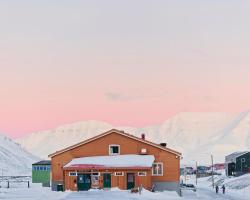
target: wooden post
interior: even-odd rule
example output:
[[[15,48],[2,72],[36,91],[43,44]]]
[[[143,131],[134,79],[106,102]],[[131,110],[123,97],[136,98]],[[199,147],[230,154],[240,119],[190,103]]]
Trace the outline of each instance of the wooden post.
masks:
[[[197,185],[197,180],[198,176],[197,178],[198,174],[198,164],[196,160],[196,187]]]
[[[185,183],[186,185],[187,176],[186,169],[186,165],[184,165],[184,177]]]
[[[9,188],[9,181],[7,181],[7,188]]]
[[[212,175],[212,183],[213,189],[215,185],[214,184],[214,175],[213,164],[214,166],[213,161],[214,163],[213,159],[213,155],[211,155],[211,159],[212,167],[211,165]]]

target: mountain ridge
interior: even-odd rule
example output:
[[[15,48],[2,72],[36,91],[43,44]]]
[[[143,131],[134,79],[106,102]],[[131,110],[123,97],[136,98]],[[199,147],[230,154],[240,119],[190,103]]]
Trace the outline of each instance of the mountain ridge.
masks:
[[[0,134],[0,169],[1,173],[5,176],[26,175],[31,175],[31,173],[32,163],[33,163],[39,160],[39,158],[38,158],[25,150],[25,149],[21,147],[21,145],[15,142],[14,141],[3,134]]]
[[[236,115],[232,114],[216,112],[203,113],[195,112],[183,112],[178,114],[158,125],[150,125],[142,128],[128,127],[117,127],[107,123],[94,120],[84,121],[58,126],[59,127],[49,130],[36,132],[15,140],[23,145],[27,150],[42,158],[47,158],[47,155],[56,151],[74,144],[113,128],[125,131],[140,137],[141,133],[145,133],[148,140],[150,140],[156,143],[167,142],[169,148],[172,148],[183,153],[183,162],[193,162],[197,160],[204,163],[209,163],[210,154],[215,154],[215,160],[223,163],[225,154],[238,150],[246,149],[250,148],[248,144],[243,141],[237,140],[239,144],[235,143],[234,138],[236,134],[243,134],[246,140],[250,140],[250,126],[246,125],[250,122],[250,116],[249,112],[241,113]],[[237,122],[234,128],[232,125],[235,120]],[[241,115],[245,117],[240,118]]]

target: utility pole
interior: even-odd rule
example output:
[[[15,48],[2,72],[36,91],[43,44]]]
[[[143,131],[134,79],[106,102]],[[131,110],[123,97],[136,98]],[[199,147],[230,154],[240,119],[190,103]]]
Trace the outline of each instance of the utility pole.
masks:
[[[211,155],[211,159],[212,167],[211,165],[212,175],[212,185],[214,189],[214,171],[213,167],[214,167],[213,155]]]
[[[186,165],[184,165],[184,179],[185,177],[184,181],[185,179],[185,185],[186,183],[186,179],[187,179],[186,175],[187,175],[186,169]]]
[[[196,160],[196,187],[197,185],[197,180],[198,176],[197,178],[198,174],[198,165]]]

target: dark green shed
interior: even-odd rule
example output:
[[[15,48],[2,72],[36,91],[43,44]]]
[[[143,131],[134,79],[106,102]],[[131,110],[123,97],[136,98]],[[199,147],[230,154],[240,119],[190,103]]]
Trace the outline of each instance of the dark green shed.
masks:
[[[244,151],[246,152],[235,152],[227,156],[226,157],[225,161],[226,161],[225,167],[226,165],[226,175],[229,176],[239,176],[248,173],[250,173],[250,152],[248,151]]]
[[[238,175],[245,174],[245,173],[249,173],[250,171],[250,152],[248,152],[236,158],[236,163],[235,168],[236,173],[238,173]]]

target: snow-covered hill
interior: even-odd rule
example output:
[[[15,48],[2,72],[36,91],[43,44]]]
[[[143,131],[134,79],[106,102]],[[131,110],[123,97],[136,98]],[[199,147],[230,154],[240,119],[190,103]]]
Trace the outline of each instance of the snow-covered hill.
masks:
[[[245,150],[250,148],[250,112],[244,112],[237,115],[222,113],[181,113],[173,117],[158,125],[148,126],[143,128],[123,127],[115,127],[109,124],[103,122],[93,121],[78,122],[61,126],[52,130],[42,131],[30,134],[22,138],[15,140],[29,151],[40,157],[47,158],[47,155],[63,148],[99,134],[112,128],[117,128],[138,136],[145,132],[147,138],[157,143],[163,142],[167,142],[168,146],[182,152],[184,157],[183,162],[186,163],[194,163],[195,159],[204,164],[210,162],[210,154],[214,154],[215,162],[223,162],[225,154],[231,153],[233,151]]]
[[[21,145],[16,143],[7,137],[3,135],[0,134],[0,171],[1,175],[7,176],[26,175],[31,175],[31,164],[38,160],[38,158],[34,156],[22,148]]]

